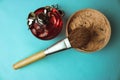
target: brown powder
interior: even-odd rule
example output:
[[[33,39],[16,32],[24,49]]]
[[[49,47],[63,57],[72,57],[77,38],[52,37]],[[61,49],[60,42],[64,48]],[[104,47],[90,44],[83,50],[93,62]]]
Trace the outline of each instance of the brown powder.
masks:
[[[84,46],[89,42],[90,38],[90,32],[87,28],[83,27],[79,27],[81,28],[76,28],[75,30],[71,31],[71,32],[68,37],[68,38],[70,42],[72,47],[75,48],[80,48]]]
[[[99,50],[103,48],[108,42],[110,38],[111,32],[111,30],[109,22],[105,16],[103,14],[96,10],[90,9],[83,9],[85,10],[81,10],[72,15],[68,21],[67,24],[66,28],[67,32],[67,36],[72,35],[74,35],[71,33],[73,33],[78,30],[75,30],[81,27],[84,27],[88,29],[89,29],[91,36],[91,38],[89,42],[85,45],[84,46],[79,48],[78,50],[87,52],[91,52]],[[73,46],[73,44],[71,41],[72,45],[72,46],[77,47],[80,45],[80,46],[86,43],[81,41],[83,41],[84,40],[80,39],[81,43],[78,46],[77,40],[76,42]],[[79,37],[83,35],[86,36],[82,33],[85,33],[85,31],[79,30],[82,32],[80,33]],[[77,36],[71,36],[73,37],[71,38],[76,37],[78,36],[76,32],[75,34]]]

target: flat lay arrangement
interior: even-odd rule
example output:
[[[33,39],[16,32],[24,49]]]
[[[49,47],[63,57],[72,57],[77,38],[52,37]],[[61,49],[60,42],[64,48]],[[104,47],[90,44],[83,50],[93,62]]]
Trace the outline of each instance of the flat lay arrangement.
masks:
[[[100,49],[104,47],[108,42],[110,38],[111,32],[111,30],[109,22],[106,17],[99,12],[95,10],[89,9],[84,9],[86,10],[81,10],[77,12],[73,15],[72,16],[69,20],[66,27],[68,28],[66,30],[68,38],[65,38],[65,39],[61,41],[44,51],[40,52],[37,53],[32,56],[29,57],[13,65],[14,68],[17,69],[27,65],[40,59],[44,57],[49,54],[56,52],[60,50],[66,49],[71,47],[71,45],[74,49],[75,48],[89,52],[95,51]],[[42,26],[35,26],[38,27],[38,31],[39,30],[44,27]],[[41,13],[43,14],[46,10]],[[47,25],[47,23],[45,24],[43,25]],[[56,21],[55,21],[56,23],[58,22]],[[50,22],[48,21],[49,24]],[[48,30],[47,32],[49,33]],[[55,24],[54,22],[53,24]],[[99,22],[100,21],[102,22]],[[49,29],[49,26],[48,27]],[[37,32],[36,33],[37,35]]]
[[[118,0],[106,0],[102,1],[92,0],[93,1],[86,0],[82,0],[76,1],[72,0],[70,1],[66,0],[64,1],[60,0],[40,1],[37,0],[33,1],[21,1],[13,0],[15,1],[5,0],[0,0],[0,13],[1,17],[0,22],[1,25],[0,30],[0,55],[1,53],[0,60],[0,80],[120,80],[120,61],[119,63],[120,55],[120,51],[119,49],[120,45],[119,40],[120,42],[120,21],[120,17],[119,13],[120,1]]]

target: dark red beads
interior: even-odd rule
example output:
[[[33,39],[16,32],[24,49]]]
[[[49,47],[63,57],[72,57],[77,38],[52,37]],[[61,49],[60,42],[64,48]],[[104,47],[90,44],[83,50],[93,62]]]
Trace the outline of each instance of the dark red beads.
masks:
[[[43,7],[38,9],[34,12],[30,13],[28,17],[28,24],[29,28],[33,34],[34,35],[38,38],[43,40],[47,40],[55,38],[61,31],[62,29],[63,23],[62,19],[62,15],[60,11],[61,10],[59,10],[56,8],[49,6],[45,7]]]

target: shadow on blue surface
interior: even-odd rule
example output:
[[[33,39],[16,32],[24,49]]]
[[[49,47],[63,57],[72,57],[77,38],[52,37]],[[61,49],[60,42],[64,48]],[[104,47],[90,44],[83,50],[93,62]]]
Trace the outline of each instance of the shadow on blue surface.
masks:
[[[114,46],[114,42],[116,42],[117,38],[116,40],[116,35],[118,35],[117,32],[118,34],[117,29],[117,28],[113,27],[117,25],[116,24],[115,20],[114,15],[113,15],[110,13],[109,13],[105,10],[102,11],[108,19],[110,23],[111,27],[111,35],[110,40],[107,46],[105,47],[109,49],[113,44]]]
[[[120,60],[119,62],[120,56],[120,49],[119,51],[120,43],[120,9],[119,11],[120,5],[120,0],[91,0],[92,1],[86,0],[80,0],[76,3],[75,4],[75,0],[67,1],[68,0],[61,1],[63,0],[48,0],[50,1],[44,0],[39,0],[29,1],[29,5],[27,0],[20,0],[22,1],[14,0],[13,1],[7,0],[0,0],[0,10],[2,15],[0,21],[1,24],[0,29],[1,29],[0,34],[0,55],[1,53],[0,60],[0,80],[41,80],[92,80],[120,80]],[[112,33],[110,41],[106,47],[100,51],[99,52],[95,52],[95,54],[89,54],[87,55],[73,49],[71,49],[51,55],[42,60],[41,60],[21,69],[16,71],[10,68],[12,64],[19,60],[28,56],[35,52],[45,48],[49,47],[49,45],[53,44],[63,38],[66,37],[65,33],[66,23],[70,15],[74,13],[76,11],[85,8],[91,8],[96,9],[100,11],[107,16],[108,20],[109,20],[111,25]],[[30,11],[32,11],[41,6],[51,4],[57,2],[61,5],[60,6],[65,12],[65,16],[63,17],[64,23],[63,29],[60,35],[54,39],[49,41],[44,41],[36,39],[27,29],[26,20],[27,16]],[[13,20],[10,19],[12,16],[17,16],[12,19]],[[17,14],[13,15],[13,11],[17,11],[15,13]],[[6,15],[9,13],[11,15]],[[7,33],[5,34],[2,33]]]

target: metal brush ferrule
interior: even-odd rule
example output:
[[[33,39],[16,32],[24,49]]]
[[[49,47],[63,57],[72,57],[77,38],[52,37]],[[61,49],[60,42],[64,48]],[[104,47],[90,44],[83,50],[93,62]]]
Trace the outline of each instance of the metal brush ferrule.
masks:
[[[44,51],[45,54],[49,54],[63,50],[70,48],[71,48],[71,45],[68,39],[69,38],[66,38],[60,41],[48,48]]]

